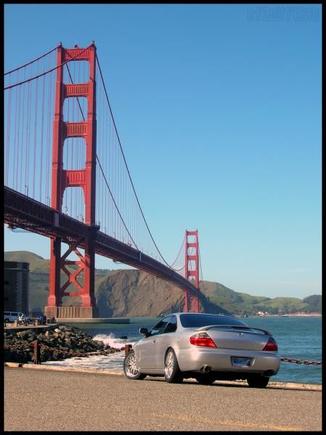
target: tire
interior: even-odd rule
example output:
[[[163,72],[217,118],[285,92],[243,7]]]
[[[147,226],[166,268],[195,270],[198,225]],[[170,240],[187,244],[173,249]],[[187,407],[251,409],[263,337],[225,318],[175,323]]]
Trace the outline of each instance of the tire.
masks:
[[[247,378],[247,380],[249,387],[254,388],[264,388],[267,386],[269,381],[269,377],[264,376],[260,375],[255,375],[257,376],[252,376]]]
[[[167,352],[165,357],[164,364],[164,375],[166,382],[171,383],[179,383],[183,381],[183,378],[181,373],[179,367],[176,356],[174,351],[170,348]]]
[[[211,385],[215,381],[215,377],[212,374],[208,373],[203,373],[196,375],[196,379],[199,384],[204,385]]]
[[[123,367],[125,376],[129,379],[135,380],[139,380],[143,379],[147,376],[139,372],[139,370],[136,365],[136,360],[134,351],[130,351],[125,358],[124,361]]]

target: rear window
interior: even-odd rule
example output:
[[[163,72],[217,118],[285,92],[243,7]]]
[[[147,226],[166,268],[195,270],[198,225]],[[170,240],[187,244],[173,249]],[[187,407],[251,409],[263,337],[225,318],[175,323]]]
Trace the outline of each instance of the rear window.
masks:
[[[249,326],[234,317],[221,315],[197,314],[180,314],[180,320],[183,327],[187,328],[193,327],[197,328],[205,326],[214,325],[228,325]]]

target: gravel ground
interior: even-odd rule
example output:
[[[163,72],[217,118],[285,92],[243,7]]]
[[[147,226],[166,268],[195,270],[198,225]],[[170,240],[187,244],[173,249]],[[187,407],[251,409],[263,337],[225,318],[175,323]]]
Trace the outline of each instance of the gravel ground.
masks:
[[[160,378],[147,378],[141,381],[131,381],[122,376],[92,373],[83,373],[6,367],[4,371],[4,431],[159,431],[163,430],[178,431],[184,430],[199,431],[322,431],[321,391],[305,391],[282,389],[251,389],[245,385],[215,384],[211,386],[204,386],[188,381],[181,384],[168,384]]]

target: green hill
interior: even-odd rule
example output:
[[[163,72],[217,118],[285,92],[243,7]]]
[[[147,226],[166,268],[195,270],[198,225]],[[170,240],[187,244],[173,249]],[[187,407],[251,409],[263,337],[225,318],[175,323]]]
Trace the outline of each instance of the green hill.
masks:
[[[230,289],[219,283],[204,281],[200,283],[200,288],[202,292],[206,295],[209,300],[215,304],[221,305],[222,307],[235,314],[255,314],[253,309],[256,304],[260,304],[271,299],[264,297],[251,296],[247,294],[234,291]]]
[[[218,283],[209,282],[201,282],[200,288],[210,301],[221,306],[234,314],[244,315],[242,314],[255,314],[260,311],[269,313],[270,314],[289,314],[299,312],[309,313],[314,312],[321,313],[321,295],[313,295],[303,299],[291,297],[277,297],[273,298],[252,296],[245,293],[236,292]]]
[[[303,299],[304,304],[308,304],[310,312],[320,312],[321,314],[322,306],[322,300],[321,295],[312,295]]]

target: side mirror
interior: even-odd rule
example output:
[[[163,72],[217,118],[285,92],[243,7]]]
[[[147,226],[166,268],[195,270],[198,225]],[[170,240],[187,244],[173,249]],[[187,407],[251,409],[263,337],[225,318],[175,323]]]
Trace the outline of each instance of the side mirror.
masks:
[[[140,328],[139,331],[140,334],[146,336],[144,337],[148,337],[150,334],[147,328]]]

